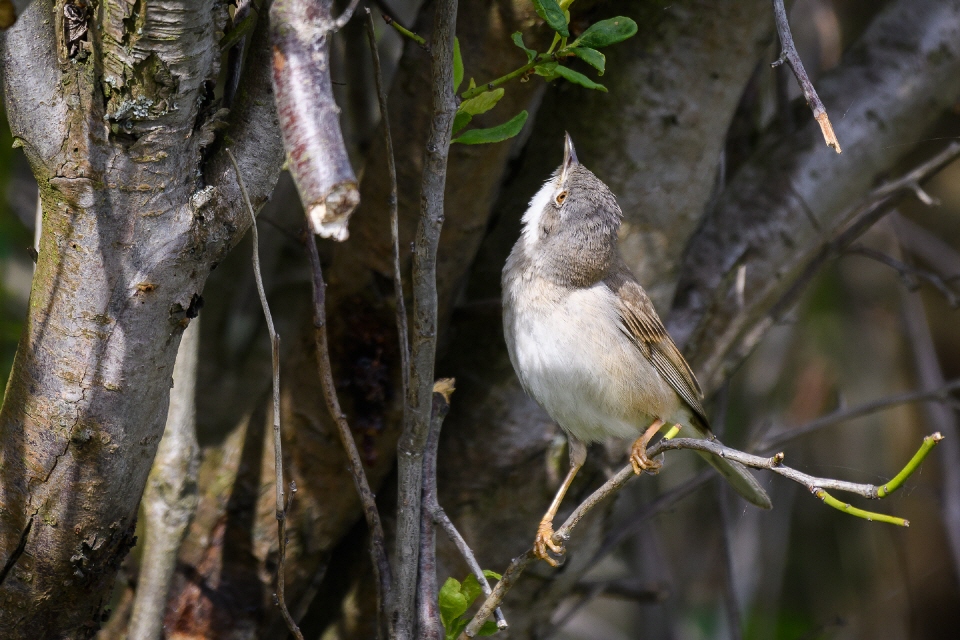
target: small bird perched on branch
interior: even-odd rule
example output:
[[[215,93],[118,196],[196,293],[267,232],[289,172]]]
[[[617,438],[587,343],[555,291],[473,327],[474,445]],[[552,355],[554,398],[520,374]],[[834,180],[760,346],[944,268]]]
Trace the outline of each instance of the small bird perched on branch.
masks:
[[[635,438],[629,457],[636,473],[658,472],[661,462],[646,458],[648,441],[665,425],[691,428],[692,436],[713,439],[702,404],[702,392],[692,371],[664,327],[649,298],[620,255],[616,239],[623,215],[611,190],[578,161],[571,138],[566,135],[563,163],[532,199],[523,219],[523,230],[506,263],[502,275],[504,331],[510,359],[523,387],[568,434],[570,469],[538,529],[534,547],[536,555],[556,567],[552,554],[564,554],[563,546],[553,541],[553,520],[564,495],[586,457],[586,444],[611,437]],[[745,499],[762,508],[771,508],[769,497],[749,471],[738,463],[703,454]]]

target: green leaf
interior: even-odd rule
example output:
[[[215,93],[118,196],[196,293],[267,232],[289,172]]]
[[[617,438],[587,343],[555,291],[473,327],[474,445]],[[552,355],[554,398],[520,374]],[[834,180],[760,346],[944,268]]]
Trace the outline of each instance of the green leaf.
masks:
[[[464,74],[464,69],[459,42],[459,39],[455,37],[454,44],[453,69],[454,79],[454,94],[458,91],[459,87],[462,82]]]
[[[533,61],[538,53],[534,50],[528,48],[524,45],[521,32],[516,32],[511,35],[513,41],[515,45],[523,50],[526,54],[528,61],[528,63]]]
[[[495,621],[487,620],[481,627],[478,633],[479,636],[491,636],[496,634],[499,630]]]
[[[471,572],[462,583],[460,591],[465,598],[469,607],[482,593],[482,589],[476,577]]]
[[[483,570],[483,575],[489,579],[497,580],[498,581],[502,579],[502,575],[490,570]]]
[[[576,55],[576,56],[597,69],[600,75],[603,75],[605,68],[605,56],[597,50],[585,47],[577,47],[570,50]]]
[[[556,79],[559,75],[554,71],[558,66],[558,62],[552,61],[536,65],[534,68],[536,74],[544,77],[548,81]]]
[[[589,79],[588,77],[580,73],[566,67],[561,66],[557,66],[555,70],[557,75],[564,78],[569,81],[587,88],[607,92],[606,87]]]
[[[492,109],[503,96],[505,91],[502,87],[494,90],[485,92],[473,98],[463,101],[457,112],[464,112],[473,116],[482,114]]]
[[[450,629],[446,631],[446,640],[457,640],[469,624],[470,620],[468,619],[458,618]]]
[[[569,37],[569,32],[566,18],[563,11],[556,0],[532,0],[536,12],[540,17],[546,21],[549,26],[564,37]]]
[[[455,116],[452,130],[452,134],[455,135],[470,123],[472,119],[472,115],[463,111],[458,111]]]
[[[630,18],[619,16],[614,18],[603,20],[592,25],[571,45],[575,47],[602,48],[623,41],[636,34],[638,25]]]
[[[494,143],[509,139],[515,136],[519,133],[527,119],[528,113],[524,110],[507,122],[495,127],[484,129],[474,129],[467,132],[451,141],[463,144],[475,144]]]
[[[465,613],[469,605],[460,590],[461,586],[457,580],[451,577],[444,583],[439,592],[438,596],[441,621],[445,629],[451,629],[459,616]]]

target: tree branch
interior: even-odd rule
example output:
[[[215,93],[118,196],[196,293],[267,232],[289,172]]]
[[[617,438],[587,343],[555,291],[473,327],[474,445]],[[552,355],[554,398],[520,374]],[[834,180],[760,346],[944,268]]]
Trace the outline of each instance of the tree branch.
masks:
[[[198,503],[197,475],[199,464],[199,448],[196,435],[196,414],[195,399],[200,336],[200,323],[198,317],[190,323],[182,338],[174,369],[174,381],[164,434],[157,451],[141,504],[146,519],[146,538],[131,619],[128,630],[129,637],[139,640],[155,640],[161,637],[167,600],[177,560],[179,548]]]
[[[326,325],[326,288],[315,240],[312,236],[305,239],[313,277],[312,281],[313,289],[314,319],[317,365],[327,407],[336,426],[347,458],[348,467],[361,503],[370,534],[370,549],[371,561],[376,579],[381,626],[387,625],[388,637],[392,637],[392,626],[388,614],[392,600],[392,574],[386,550],[385,536],[374,494],[370,487],[354,437],[338,399],[332,373]]]
[[[365,8],[366,18],[365,24],[373,62],[376,87],[386,152],[387,168],[390,185],[389,199],[390,215],[390,224],[393,255],[393,277],[397,327],[401,359],[402,392],[403,398],[407,397],[409,385],[410,367],[410,342],[400,260],[398,194],[396,164],[388,112],[387,96],[384,88],[379,54],[375,36],[375,28],[371,11]]]
[[[231,150],[227,147],[226,152],[230,159],[236,172],[238,184],[251,221],[252,249],[252,264],[258,293],[269,333],[271,344],[274,448],[276,505],[275,510],[278,527],[278,543],[279,551],[276,575],[277,590],[275,598],[290,631],[298,640],[303,640],[303,636],[288,610],[285,599],[286,514],[287,504],[284,495],[283,460],[280,415],[280,337],[276,331],[263,283],[260,265],[259,248],[259,237],[256,221],[256,215],[246,190],[239,167]],[[295,484],[291,483],[291,499],[296,490]]]
[[[354,0],[338,21],[332,18],[333,0],[276,0],[270,10],[271,38],[273,45],[273,83],[280,122],[291,173],[296,183],[313,232],[321,236],[342,241],[349,236],[347,224],[360,199],[357,181],[347,155],[339,122],[339,110],[333,97],[330,70],[328,38],[348,20],[358,2]]]
[[[924,401],[937,401],[941,403],[949,401],[951,392],[960,389],[960,379],[953,379],[934,389],[909,392],[881,398],[875,401],[847,408],[843,408],[799,426],[768,437],[757,446],[750,448],[763,452],[771,452],[797,438],[838,423],[864,416],[898,405]]]
[[[768,470],[800,484],[831,507],[861,518],[905,526],[910,524],[904,519],[859,509],[835,499],[827,490],[848,492],[869,499],[883,498],[896,491],[911,474],[916,471],[927,455],[943,438],[938,432],[926,437],[918,451],[902,470],[890,481],[883,485],[863,484],[812,476],[783,465],[784,453],[778,453],[771,457],[757,456],[727,447],[716,441],[687,438],[662,439],[647,449],[647,455],[651,458],[667,451],[686,449],[706,452],[744,465],[751,468]],[[631,464],[627,464],[578,506],[554,534],[554,541],[558,543],[568,540],[574,528],[592,509],[617,492],[636,475]],[[515,558],[496,587],[480,608],[460,638],[474,638],[482,625],[535,556],[532,547],[524,554]]]
[[[815,118],[821,129],[825,142],[839,154],[841,149],[825,108],[807,74],[794,44],[783,0],[773,0],[773,7],[775,20],[782,48],[780,56],[770,66],[775,67],[780,66],[785,62],[789,65],[795,76],[806,100],[812,111]]]
[[[412,366],[405,410],[403,431],[398,446],[398,490],[396,603],[397,635],[400,640],[408,640],[414,637],[414,623],[422,486],[422,460],[429,430],[437,333],[437,248],[444,217],[444,193],[448,155],[456,101],[453,91],[453,49],[457,10],[457,0],[441,0],[437,3],[432,41],[433,99],[433,119],[426,147],[421,193],[421,211],[414,251],[413,280],[414,302],[414,332],[412,338]]]

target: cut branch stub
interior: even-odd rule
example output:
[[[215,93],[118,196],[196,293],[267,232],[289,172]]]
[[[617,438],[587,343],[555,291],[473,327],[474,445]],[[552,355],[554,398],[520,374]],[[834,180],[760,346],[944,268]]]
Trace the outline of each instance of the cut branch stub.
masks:
[[[331,1],[279,0],[273,3],[270,12],[273,65],[272,79],[289,169],[295,181],[313,232],[321,236],[342,241],[348,238],[348,219],[360,202],[356,176],[350,164],[339,123],[339,109],[333,99],[327,39],[335,29]]]

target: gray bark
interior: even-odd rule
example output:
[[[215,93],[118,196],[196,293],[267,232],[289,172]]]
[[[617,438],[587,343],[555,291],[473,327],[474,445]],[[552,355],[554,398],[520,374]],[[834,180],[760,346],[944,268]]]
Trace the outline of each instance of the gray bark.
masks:
[[[132,544],[136,510],[164,424],[173,366],[181,334],[198,309],[199,295],[212,266],[238,239],[247,226],[236,186],[220,153],[203,162],[217,129],[227,123],[239,143],[234,147],[257,205],[262,205],[278,177],[281,152],[265,69],[250,69],[248,90],[229,120],[200,108],[219,71],[218,38],[227,17],[222,5],[210,0],[148,6],[108,1],[91,20],[87,46],[72,57],[55,27],[63,5],[36,1],[2,40],[4,91],[13,134],[23,144],[40,188],[45,218],[28,320],[0,412],[0,440],[4,441],[0,493],[0,555],[4,563],[0,625],[9,637],[90,637],[98,627],[118,565]]]

